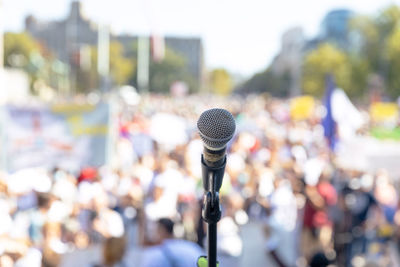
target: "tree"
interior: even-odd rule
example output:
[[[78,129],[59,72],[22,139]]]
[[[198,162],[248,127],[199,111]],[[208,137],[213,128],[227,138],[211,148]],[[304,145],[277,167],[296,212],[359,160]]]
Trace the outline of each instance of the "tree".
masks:
[[[323,95],[325,88],[325,78],[327,74],[333,74],[338,86],[342,88],[347,92],[352,93],[351,72],[351,65],[348,56],[343,52],[332,45],[327,43],[321,45],[315,50],[311,51],[305,58],[303,73],[303,89],[305,93],[320,97]]]
[[[350,97],[355,98],[360,98],[364,96],[367,91],[368,87],[368,77],[370,77],[371,71],[371,67],[369,62],[366,58],[362,57],[350,56],[349,58],[351,67],[350,80],[351,83],[349,89],[348,87],[346,91]]]
[[[163,61],[156,62],[151,60],[152,57],[149,50],[149,56],[150,60],[149,67],[149,89],[151,92],[164,93],[168,93],[172,84],[177,81],[185,82],[191,92],[196,92],[199,88],[199,84],[195,77],[189,72],[186,59],[184,56],[170,48],[166,46]],[[135,62],[137,62],[138,44],[136,40],[126,52],[128,57]],[[132,85],[137,86],[137,72],[135,71],[131,77],[130,82]]]
[[[386,87],[386,94],[392,97],[397,97],[399,88],[399,83],[398,79],[399,67],[397,61],[398,57],[397,50],[399,38],[396,33],[400,20],[400,7],[393,5],[385,9],[375,17],[359,16],[353,19],[350,24],[352,34],[357,37],[357,50],[356,57],[353,56],[352,68],[354,73],[362,74],[362,77],[356,75],[352,78],[353,84],[358,85],[360,81],[365,83],[365,77],[369,74],[373,74],[377,75],[383,79]]]
[[[26,32],[18,33],[9,33],[11,32],[5,34],[4,39],[4,65],[7,67],[23,69],[29,76],[30,80],[31,88],[35,88],[34,84],[45,84],[57,88],[62,85],[57,79],[63,75],[57,72],[59,69],[54,58],[50,52]],[[35,83],[39,81],[41,83]]]
[[[383,40],[392,33],[395,28],[398,27],[400,20],[400,9],[397,5],[392,5],[382,11],[376,19],[375,22],[378,28],[380,35],[381,39],[379,40]]]
[[[40,47],[39,43],[32,38],[29,34],[25,32],[21,33],[13,33],[7,32],[4,37],[4,65],[7,67],[15,67],[24,68],[28,67],[31,56],[35,54],[40,54]]]
[[[398,28],[388,37],[387,44],[388,63],[387,84],[387,91],[390,96],[394,98],[398,97],[400,94],[400,74],[399,76],[400,70],[400,28]]]
[[[357,16],[350,21],[350,30],[351,34],[356,41],[355,47],[353,51],[356,57],[360,58],[364,58],[372,71],[377,71],[379,68],[381,63],[380,35],[378,27],[374,19],[368,16]]]
[[[149,81],[150,91],[158,92],[163,93],[168,93],[172,83],[178,80],[182,80],[185,72],[184,65],[185,67],[185,59],[174,51],[167,48],[165,54],[165,58],[160,62],[150,62]]]
[[[279,75],[275,73],[271,68],[269,68],[263,72],[255,74],[255,75],[241,85],[236,88],[236,91],[240,93],[268,93],[273,96],[278,97],[286,97],[289,95],[290,81],[290,76],[288,72],[284,72],[283,74]]]
[[[400,33],[399,29],[400,21],[400,7],[393,5],[386,9],[380,14],[376,20],[376,23],[380,33],[381,46],[379,51],[382,56],[381,63],[382,61],[380,72],[385,80],[386,90],[386,94],[396,99],[399,95],[400,89],[400,81],[399,74],[400,68],[399,49]]]
[[[116,41],[112,41],[110,44],[109,54],[110,62],[110,75],[112,80],[115,85],[121,85],[128,84],[135,73],[137,62],[135,58],[130,58],[125,56],[124,48],[120,42]],[[98,52],[97,47],[93,46],[91,49],[91,65],[90,72],[86,74],[91,76],[86,78],[91,81],[91,84],[95,84],[98,88],[99,84],[97,69],[97,64]]]
[[[210,77],[210,85],[213,91],[214,92],[221,95],[228,95],[231,91],[233,87],[233,82],[231,77],[227,70],[223,69],[219,68],[221,69],[215,69],[211,72]]]
[[[167,47],[165,53],[164,59],[160,62],[156,62],[152,61],[150,62],[149,79],[150,91],[162,93],[168,93],[171,86],[173,82],[177,81],[181,81],[185,82],[188,86],[191,92],[197,91],[198,85],[194,78],[188,71],[186,67],[186,62],[185,58],[173,50]]]
[[[123,45],[116,41],[110,42],[110,68],[111,76],[115,84],[119,85],[123,85],[127,83],[134,72],[136,68],[136,61],[125,57],[124,52]]]

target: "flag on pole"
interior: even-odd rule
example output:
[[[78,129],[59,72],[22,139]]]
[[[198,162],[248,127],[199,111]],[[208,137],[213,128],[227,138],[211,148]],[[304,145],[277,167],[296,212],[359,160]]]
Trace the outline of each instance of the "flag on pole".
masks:
[[[359,110],[353,104],[346,94],[343,89],[335,88],[332,94],[331,99],[331,104],[332,114],[333,118],[336,123],[337,127],[337,137],[341,140],[354,138],[357,134],[357,132],[366,122]]]
[[[326,85],[324,101],[324,105],[326,109],[326,114],[323,120],[322,121],[322,125],[324,129],[324,135],[328,141],[329,147],[333,150],[335,146],[336,140],[336,130],[337,126],[335,121],[333,117],[332,102],[332,96],[336,86],[335,85],[333,78],[330,74],[326,79]]]
[[[165,43],[164,38],[163,36],[159,34],[153,33],[151,36],[151,49],[152,57],[153,61],[157,62],[161,62],[164,59],[165,55]]]
[[[150,45],[149,38],[146,36],[140,36],[138,39],[138,52],[137,50],[138,56],[137,79],[137,83],[140,91],[143,92],[147,92],[149,88],[149,53]]]

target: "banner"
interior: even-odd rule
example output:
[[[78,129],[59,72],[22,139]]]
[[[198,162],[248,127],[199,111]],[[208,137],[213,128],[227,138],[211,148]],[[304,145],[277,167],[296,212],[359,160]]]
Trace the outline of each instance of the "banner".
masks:
[[[106,160],[107,141],[109,129],[109,106],[103,102],[97,105],[78,105],[72,104],[32,107],[10,106],[5,106],[3,112],[4,117],[3,122],[3,143],[6,150],[5,163],[6,169],[11,172],[30,167],[36,167],[40,166],[49,168],[58,167],[66,168],[70,170],[77,170],[84,166],[99,166],[105,164]]]
[[[358,137],[351,140],[343,140],[338,147],[336,155],[336,163],[339,167],[352,170],[358,170],[367,172],[374,174],[381,169],[386,169],[392,178],[398,180],[400,179],[400,170],[399,166],[400,158],[400,144],[398,141],[386,140],[385,141],[376,139],[372,137],[365,136],[363,137]]]
[[[395,103],[376,102],[378,103],[373,103],[370,108],[370,115],[373,122],[380,123],[388,122],[393,121],[393,123],[396,123],[398,119],[399,115],[398,107],[396,103]]]
[[[302,120],[310,118],[313,114],[315,105],[314,98],[310,96],[301,96],[295,98],[291,100],[290,105],[290,114],[292,119],[297,120]]]

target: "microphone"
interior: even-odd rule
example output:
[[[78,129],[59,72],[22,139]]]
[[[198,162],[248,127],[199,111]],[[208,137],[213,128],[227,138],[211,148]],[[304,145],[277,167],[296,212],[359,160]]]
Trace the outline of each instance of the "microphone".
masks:
[[[204,148],[201,158],[203,185],[205,192],[203,203],[202,216],[205,222],[208,223],[208,230],[207,234],[208,244],[207,248],[208,252],[208,267],[217,267],[217,223],[221,217],[221,208],[219,202],[219,191],[221,187],[226,163],[226,145],[232,138],[236,128],[235,121],[231,113],[223,109],[213,108],[202,113],[197,123],[199,134],[203,142]]]
[[[226,145],[233,137],[236,127],[235,121],[231,113],[224,109],[215,108],[204,111],[199,118],[197,122],[199,133],[204,145],[204,148],[201,160],[202,166],[203,185],[205,190],[213,193],[218,192],[222,184],[226,162]]]
[[[226,145],[233,136],[236,128],[235,121],[231,113],[224,109],[215,108],[206,111],[202,113],[197,123],[199,134],[204,144],[203,158],[208,167],[217,167],[222,165],[225,161],[225,157]]]

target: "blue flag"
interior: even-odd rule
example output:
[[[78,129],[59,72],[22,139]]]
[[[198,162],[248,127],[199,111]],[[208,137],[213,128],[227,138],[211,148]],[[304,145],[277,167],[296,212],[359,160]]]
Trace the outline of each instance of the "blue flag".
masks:
[[[324,105],[326,109],[326,115],[322,121],[322,125],[324,129],[324,135],[326,138],[331,149],[333,150],[335,146],[336,140],[336,130],[337,126],[332,114],[332,108],[331,101],[333,92],[336,87],[332,76],[330,74],[326,79],[326,87],[324,99]]]

